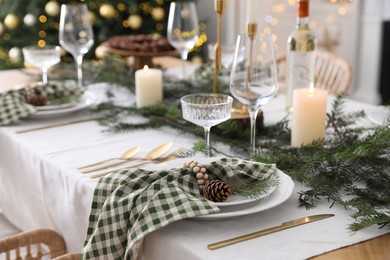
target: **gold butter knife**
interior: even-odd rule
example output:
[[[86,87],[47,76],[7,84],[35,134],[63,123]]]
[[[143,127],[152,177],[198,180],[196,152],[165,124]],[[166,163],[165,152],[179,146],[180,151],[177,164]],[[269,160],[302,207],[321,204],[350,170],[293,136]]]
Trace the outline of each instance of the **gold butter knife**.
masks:
[[[208,245],[208,249],[212,250],[216,249],[237,243],[258,237],[273,233],[290,228],[301,225],[321,220],[332,217],[335,215],[333,214],[318,214],[320,215],[316,215],[308,216],[296,219],[291,221],[285,222],[278,226],[273,227],[259,231],[244,235],[211,244]]]

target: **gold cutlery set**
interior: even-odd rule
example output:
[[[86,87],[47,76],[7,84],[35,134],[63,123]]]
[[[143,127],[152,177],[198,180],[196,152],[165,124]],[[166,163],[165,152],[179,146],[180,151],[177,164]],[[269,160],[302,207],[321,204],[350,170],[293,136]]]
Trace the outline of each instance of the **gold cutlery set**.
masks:
[[[171,160],[176,158],[182,150],[182,148],[180,148],[166,155],[165,155],[168,151],[173,145],[173,143],[169,142],[156,147],[149,152],[143,157],[134,157],[142,148],[139,146],[131,148],[124,153],[119,157],[115,157],[92,163],[87,165],[81,166],[77,168],[81,173],[85,174],[95,172],[110,168],[110,171],[100,172],[91,176],[91,178],[98,178],[106,175],[114,171],[119,170],[133,168],[138,168],[138,167],[153,163],[158,164]],[[129,165],[119,168],[115,166],[126,164],[131,162],[137,162],[139,163]],[[116,162],[110,163],[112,161]]]

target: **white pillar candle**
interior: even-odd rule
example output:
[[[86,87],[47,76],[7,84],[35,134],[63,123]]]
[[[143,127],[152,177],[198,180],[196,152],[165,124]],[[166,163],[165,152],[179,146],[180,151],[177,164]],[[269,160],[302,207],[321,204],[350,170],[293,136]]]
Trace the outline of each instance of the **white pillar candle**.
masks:
[[[298,147],[309,144],[316,140],[323,139],[324,137],[326,122],[327,91],[319,89],[316,89],[312,88],[302,88],[294,90],[293,95],[292,125],[291,131],[291,147]]]
[[[138,108],[148,106],[155,105],[162,102],[163,95],[162,86],[162,71],[158,69],[150,69],[146,64],[143,69],[137,70],[135,73],[135,83],[136,103]]]
[[[247,0],[247,23],[250,24],[257,24],[257,19],[258,15],[257,15],[259,11],[258,8],[258,1],[260,0]]]

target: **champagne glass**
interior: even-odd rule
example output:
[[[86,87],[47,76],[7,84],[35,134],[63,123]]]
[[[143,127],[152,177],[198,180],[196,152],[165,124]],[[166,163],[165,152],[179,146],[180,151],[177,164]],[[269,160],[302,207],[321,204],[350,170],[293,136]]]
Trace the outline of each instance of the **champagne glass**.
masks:
[[[189,49],[193,48],[199,36],[199,24],[196,9],[195,2],[172,2],[170,5],[167,30],[167,37],[170,44],[176,48],[180,53],[182,64],[182,78],[185,78],[185,67],[184,62],[187,58]]]
[[[206,156],[209,157],[210,155],[210,131],[211,127],[216,125],[227,120],[231,117],[231,110],[232,106],[233,98],[227,95],[221,94],[201,93],[193,94],[187,95],[181,98],[182,110],[183,118],[186,120],[191,122],[204,128],[205,135],[206,151]]]
[[[23,48],[22,50],[25,61],[36,67],[40,69],[42,73],[42,83],[47,86],[48,81],[48,77],[47,75],[48,69],[56,64],[60,63],[61,60],[60,55],[60,47],[53,45],[46,45],[42,47],[38,46],[28,46]]]
[[[277,93],[278,89],[277,74],[273,43],[271,36],[261,34],[249,39],[248,34],[240,34],[237,39],[235,55],[231,74],[230,87],[231,94],[240,102],[248,107],[251,124],[251,149],[253,153],[256,151],[255,132],[256,128],[256,120],[258,112],[261,106],[265,104]]]
[[[87,53],[92,46],[94,42],[94,38],[93,31],[89,16],[88,9],[86,4],[76,3],[71,3],[69,4],[62,4],[61,9],[60,22],[59,39],[61,46],[72,55],[76,62],[77,68],[77,73],[78,85],[79,87],[83,86],[82,65],[83,60],[83,56]]]

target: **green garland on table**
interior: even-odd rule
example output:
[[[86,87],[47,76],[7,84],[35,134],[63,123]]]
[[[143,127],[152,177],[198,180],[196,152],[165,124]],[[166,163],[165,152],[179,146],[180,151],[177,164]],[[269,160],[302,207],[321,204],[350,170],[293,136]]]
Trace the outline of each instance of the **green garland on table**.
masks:
[[[212,142],[218,142],[231,146],[230,154],[223,154],[232,157],[238,157],[266,163],[276,163],[277,167],[304,185],[307,188],[299,193],[299,205],[308,208],[314,207],[324,199],[330,203],[330,207],[337,204],[349,209],[354,220],[348,227],[352,230],[359,230],[375,224],[381,227],[390,227],[390,119],[382,126],[375,128],[369,128],[357,127],[355,122],[365,117],[364,112],[346,113],[343,109],[344,97],[339,97],[333,102],[332,112],[328,115],[327,132],[325,140],[298,148],[289,147],[291,132],[288,126],[287,117],[275,124],[262,127],[258,131],[257,144],[263,148],[251,156],[248,149],[250,136],[249,126],[238,120],[229,120],[211,128]],[[117,132],[130,131],[135,129],[154,128],[165,126],[170,126],[184,133],[188,133],[203,137],[203,129],[192,124],[182,119],[179,100],[182,95],[194,92],[206,91],[210,92],[212,81],[207,79],[187,81],[176,81],[164,79],[164,104],[140,109],[132,107],[121,107],[108,103],[99,105],[95,111],[106,115],[100,122],[110,131]],[[139,124],[127,123],[121,119],[129,115],[141,115],[150,120]],[[204,142],[200,141],[194,145],[192,153],[204,150]],[[220,92],[227,92],[226,83],[220,82]]]

